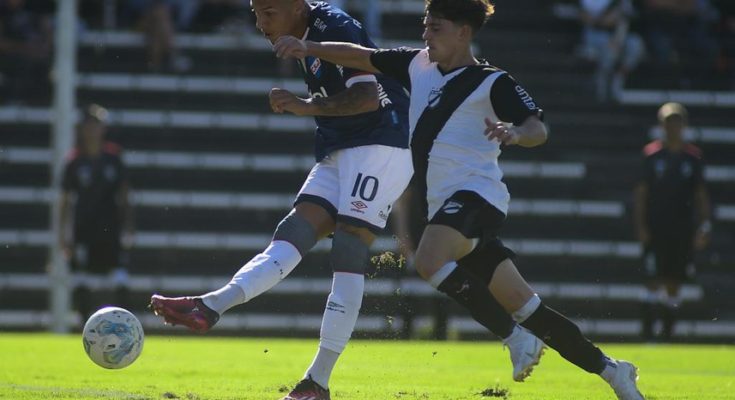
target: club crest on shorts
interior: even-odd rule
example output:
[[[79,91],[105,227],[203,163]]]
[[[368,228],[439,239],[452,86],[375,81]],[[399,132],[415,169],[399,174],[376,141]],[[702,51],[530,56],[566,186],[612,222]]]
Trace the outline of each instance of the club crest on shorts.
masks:
[[[452,200],[450,200],[445,203],[442,207],[442,212],[446,214],[455,214],[459,212],[463,206],[463,204],[459,202]]]

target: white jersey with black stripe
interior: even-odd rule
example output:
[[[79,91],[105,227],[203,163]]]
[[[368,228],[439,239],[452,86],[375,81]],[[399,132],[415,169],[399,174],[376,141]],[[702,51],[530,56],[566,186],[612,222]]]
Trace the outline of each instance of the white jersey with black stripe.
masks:
[[[461,104],[449,118],[437,136],[430,151],[427,175],[427,190],[428,216],[430,220],[446,199],[458,190],[467,190],[476,192],[503,213],[507,213],[510,195],[506,186],[502,181],[503,174],[498,164],[498,157],[502,154],[497,140],[488,141],[484,134],[485,118],[509,124],[521,123],[530,115],[541,115],[541,111],[522,87],[504,71],[499,69],[489,75]],[[411,135],[415,134],[417,122],[427,106],[438,101],[447,82],[465,70],[464,66],[443,74],[435,62],[430,62],[427,49],[401,49],[380,50],[371,56],[371,62],[384,74],[394,76],[410,91],[409,122]]]

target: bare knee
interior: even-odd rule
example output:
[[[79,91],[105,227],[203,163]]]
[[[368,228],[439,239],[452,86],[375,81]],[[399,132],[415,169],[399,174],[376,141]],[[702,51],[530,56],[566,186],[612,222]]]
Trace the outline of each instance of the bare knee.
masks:
[[[360,227],[340,222],[336,223],[336,229],[347,233],[357,237],[364,243],[371,246],[375,238],[375,234],[369,229],[365,227]]]
[[[416,255],[415,262],[415,267],[419,275],[425,280],[429,280],[446,262],[437,262],[437,258],[423,252],[419,251]]]
[[[297,204],[292,212],[298,215],[307,221],[314,229],[319,240],[334,232],[335,226],[335,222],[332,216],[329,212],[319,205],[307,202],[302,202]]]

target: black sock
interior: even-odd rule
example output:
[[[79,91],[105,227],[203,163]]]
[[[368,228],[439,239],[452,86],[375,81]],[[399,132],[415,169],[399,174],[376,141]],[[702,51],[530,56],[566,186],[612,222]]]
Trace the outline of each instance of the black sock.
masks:
[[[653,328],[656,317],[656,312],[657,304],[650,302],[644,302],[642,308],[642,336],[644,340],[649,341],[653,340],[654,338]]]
[[[663,324],[662,329],[662,339],[667,342],[671,341],[673,330],[677,315],[678,311],[678,307],[672,306],[667,304],[662,307],[662,320]]]
[[[438,290],[448,295],[469,311],[473,318],[496,335],[502,338],[507,338],[512,332],[516,324],[510,316],[490,293],[488,287],[478,278],[462,268],[455,268],[453,272],[438,286]]]
[[[559,313],[547,307],[542,303],[536,311],[521,324],[532,332],[567,360],[588,372],[599,374],[605,367],[606,359],[602,351],[583,336],[577,325]]]

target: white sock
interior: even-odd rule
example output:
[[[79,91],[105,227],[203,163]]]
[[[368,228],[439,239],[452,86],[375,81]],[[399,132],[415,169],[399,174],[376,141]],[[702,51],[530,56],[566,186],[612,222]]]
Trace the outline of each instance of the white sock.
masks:
[[[206,306],[215,311],[220,315],[234,306],[244,303],[246,298],[244,292],[239,286],[229,282],[228,284],[217,290],[201,296],[203,302]]]
[[[605,356],[606,360],[606,365],[600,375],[606,382],[611,382],[615,376],[617,369],[617,362],[609,357]]]
[[[332,290],[329,296],[323,317],[320,333],[320,350],[306,374],[311,376],[316,382],[326,388],[333,368],[339,354],[343,351],[354,329],[361,305],[364,289],[364,275],[341,272],[334,272]],[[337,357],[332,357],[327,351],[334,353]],[[321,358],[319,353],[327,354]]]
[[[443,266],[430,277],[428,281],[434,288],[438,288],[441,283],[457,268],[457,264],[455,261],[451,261]]]
[[[225,287],[202,296],[204,304],[221,314],[228,309],[237,305],[251,300],[274,286],[289,274],[298,264],[302,257],[296,248],[291,244],[285,241],[275,240],[264,251],[253,258],[239,270]]]
[[[512,313],[512,318],[518,323],[523,323],[527,319],[538,309],[541,304],[541,300],[537,294],[534,294],[527,302],[527,303],[517,310]]]
[[[321,347],[319,347],[318,351],[311,365],[303,378],[310,378],[325,389],[328,389],[329,378],[330,378],[332,371],[340,355],[340,353]]]

